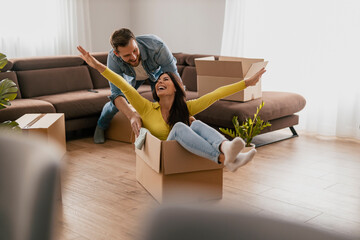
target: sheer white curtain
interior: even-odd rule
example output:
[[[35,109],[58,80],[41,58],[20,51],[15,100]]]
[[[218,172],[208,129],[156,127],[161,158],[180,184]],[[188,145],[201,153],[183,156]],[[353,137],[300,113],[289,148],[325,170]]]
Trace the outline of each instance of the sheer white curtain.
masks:
[[[308,102],[305,109],[300,112],[300,124],[297,128],[323,135],[348,137],[360,139],[360,1],[354,0],[304,0],[298,1],[276,0],[271,1],[263,0],[226,0],[225,20],[221,54],[230,56],[261,57],[269,60],[268,71],[262,81],[263,90],[276,91],[288,91],[298,93],[304,96]]]
[[[2,21],[2,25],[0,28],[0,51],[8,56],[8,58],[58,55],[76,54],[76,46],[80,44],[92,51],[91,40],[89,9],[88,0],[0,0],[2,9],[1,13]]]

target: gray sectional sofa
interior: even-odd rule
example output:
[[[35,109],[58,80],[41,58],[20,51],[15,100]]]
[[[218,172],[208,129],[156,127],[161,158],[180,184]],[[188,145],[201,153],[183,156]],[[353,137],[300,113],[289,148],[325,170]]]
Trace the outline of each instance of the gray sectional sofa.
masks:
[[[0,72],[0,79],[8,78],[14,81],[19,87],[18,95],[10,107],[0,110],[0,122],[8,120],[15,120],[26,113],[64,113],[67,133],[83,129],[91,129],[95,127],[103,106],[108,100],[110,89],[107,80],[89,66],[78,56],[58,56],[56,57],[44,57],[13,59],[9,61],[8,65]],[[218,101],[209,108],[194,117],[216,128],[221,127],[232,127],[232,116],[239,116],[240,121],[253,115],[262,100],[266,103],[260,114],[261,119],[271,122],[272,126],[263,130],[268,132],[297,125],[299,120],[297,113],[303,109],[306,103],[305,99],[300,94],[285,92],[270,92],[264,91],[262,98],[247,102]],[[178,53],[173,53],[177,60],[178,70],[187,89],[187,99],[197,98],[197,79],[194,58],[208,56],[202,55]],[[145,84],[137,90],[146,98],[152,100],[150,85]],[[93,53],[97,59],[106,65],[107,53]]]

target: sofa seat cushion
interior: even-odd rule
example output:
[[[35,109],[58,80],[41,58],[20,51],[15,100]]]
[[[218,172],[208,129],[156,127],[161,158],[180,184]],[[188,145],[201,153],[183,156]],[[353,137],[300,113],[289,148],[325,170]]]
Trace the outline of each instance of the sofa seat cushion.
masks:
[[[261,101],[266,102],[259,115],[263,121],[268,121],[291,115],[301,110],[305,107],[306,101],[301,95],[293,93],[283,92],[270,92],[264,91],[262,98],[249,101],[245,103],[239,102],[222,100],[215,102],[212,106],[196,115],[196,118],[212,125],[233,128],[232,121],[233,116],[238,116],[240,122],[244,121],[247,118],[252,117],[256,112],[257,107],[260,105]]]
[[[16,99],[12,101],[11,102],[11,106],[8,107],[0,110],[0,122],[4,122],[5,121],[10,120],[14,121],[22,116],[27,113],[54,113],[56,112],[54,107],[51,103],[44,101],[33,99]]]
[[[106,88],[102,89],[96,89],[97,93],[91,92],[84,90],[69,92],[60,94],[48,95],[35,98],[37,99],[49,102],[55,106],[56,112],[61,113],[65,113],[65,119],[70,119],[79,118],[96,114],[100,114],[105,103],[109,101],[108,97],[106,97],[110,95],[110,88]]]

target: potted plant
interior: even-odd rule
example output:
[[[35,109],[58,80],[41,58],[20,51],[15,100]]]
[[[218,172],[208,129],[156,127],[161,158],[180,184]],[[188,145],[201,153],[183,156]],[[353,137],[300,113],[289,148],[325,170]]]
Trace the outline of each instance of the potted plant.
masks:
[[[15,99],[17,95],[17,91],[18,89],[15,83],[11,80],[6,78],[0,81],[0,110],[6,108],[6,107],[11,105],[10,101]],[[6,121],[2,123],[0,123],[0,127],[9,127],[14,130],[20,130],[20,127],[19,127],[17,122],[13,121]],[[7,60],[6,55],[0,53],[0,69],[3,69],[6,65],[8,61]]]
[[[257,107],[257,110],[253,118],[249,118],[245,120],[246,121],[241,124],[241,126],[238,120],[238,116],[234,116],[232,120],[234,127],[235,132],[231,129],[229,129],[219,128],[221,132],[233,138],[237,137],[241,137],[245,142],[246,143],[245,147],[252,147],[250,146],[256,147],[251,143],[253,139],[256,135],[257,135],[265,128],[272,125],[268,122],[263,122],[258,115],[263,106],[264,106],[265,102],[262,101],[259,107]]]

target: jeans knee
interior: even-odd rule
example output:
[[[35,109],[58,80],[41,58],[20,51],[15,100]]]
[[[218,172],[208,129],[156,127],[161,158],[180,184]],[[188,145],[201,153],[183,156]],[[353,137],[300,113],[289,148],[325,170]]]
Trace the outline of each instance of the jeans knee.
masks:
[[[192,122],[191,127],[191,128],[195,128],[193,129],[198,128],[199,128],[199,127],[204,125],[204,123],[203,122],[199,120],[196,120]]]
[[[187,125],[181,122],[176,122],[178,123],[175,123],[170,132],[168,136],[167,140],[174,140],[178,134],[184,131],[184,130],[187,126]]]
[[[178,122],[176,123],[175,123],[172,129],[173,131],[174,129],[174,131],[183,129],[188,126],[182,122]]]

